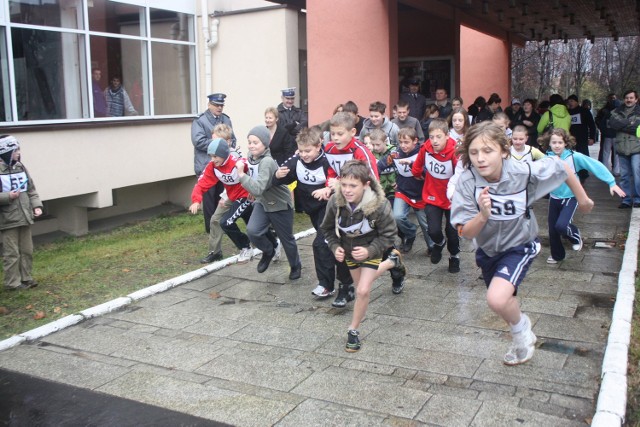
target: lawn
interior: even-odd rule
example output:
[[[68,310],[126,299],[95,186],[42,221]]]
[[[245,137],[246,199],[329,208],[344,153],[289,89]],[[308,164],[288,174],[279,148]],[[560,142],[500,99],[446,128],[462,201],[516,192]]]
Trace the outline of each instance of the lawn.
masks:
[[[199,259],[206,255],[208,237],[203,230],[202,215],[180,214],[162,216],[120,227],[111,231],[79,237],[67,237],[54,242],[36,246],[34,256],[34,278],[41,284],[36,288],[24,291],[2,291],[0,299],[0,340],[68,315],[157,283],[192,271],[200,267]],[[305,230],[311,227],[308,217],[302,214],[296,214],[294,232]],[[223,252],[226,257],[238,253],[226,235],[223,239]],[[240,221],[240,227],[244,229],[244,223]]]

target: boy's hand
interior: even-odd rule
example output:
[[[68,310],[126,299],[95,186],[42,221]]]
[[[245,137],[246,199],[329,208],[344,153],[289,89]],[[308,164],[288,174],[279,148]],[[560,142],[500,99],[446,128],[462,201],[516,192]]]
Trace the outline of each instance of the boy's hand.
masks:
[[[193,214],[197,214],[200,206],[200,203],[194,203],[189,207],[189,211]]]
[[[241,177],[245,175],[245,163],[241,160],[237,160],[236,163],[236,168],[238,172],[239,177]]]
[[[43,213],[41,208],[37,207],[38,208],[34,208],[34,216],[37,217],[41,216],[42,214]]]
[[[614,185],[610,187],[610,194],[613,196],[615,194],[622,198],[626,196],[626,194],[618,185]]]
[[[341,262],[343,262],[345,257],[345,253],[343,248],[342,247],[338,247],[335,252],[334,254],[336,261]]]
[[[289,168],[286,167],[286,166],[283,166],[279,167],[275,174],[276,177],[280,179],[286,176],[289,172]]]
[[[358,246],[359,247],[354,247],[351,253],[352,253],[353,259],[357,261],[362,261],[366,260],[369,256],[369,252],[367,248]]]
[[[578,201],[578,210],[582,213],[590,213],[594,206],[594,201],[587,197],[586,200],[582,200]]]
[[[321,198],[318,200],[327,200],[329,199],[331,195],[331,191],[332,191],[330,187],[325,187],[325,188],[314,191],[315,194],[317,191],[320,196],[321,194]]]
[[[485,187],[481,192],[477,200],[481,215],[482,215],[485,220],[488,220],[491,214],[491,199],[489,195],[489,187]]]
[[[19,191],[10,191],[9,194],[10,199],[17,199],[19,197],[20,193]]]
[[[318,200],[326,200],[329,198],[325,198],[325,196],[326,188],[323,188],[316,190],[311,193],[314,198]]]
[[[411,165],[412,163],[413,162],[409,159],[402,159],[398,160],[398,163],[404,165]]]

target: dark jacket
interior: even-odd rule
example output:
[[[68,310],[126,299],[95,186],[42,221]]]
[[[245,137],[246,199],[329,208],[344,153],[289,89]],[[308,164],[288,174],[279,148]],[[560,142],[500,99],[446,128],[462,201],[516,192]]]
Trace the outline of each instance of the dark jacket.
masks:
[[[370,188],[366,189],[361,202],[353,210],[339,190],[329,199],[324,220],[321,229],[333,254],[339,246],[345,250],[345,258],[352,259],[351,253],[353,248],[359,246],[366,247],[369,252],[369,259],[381,258],[385,250],[394,245],[397,235],[397,226],[393,215],[391,206],[377,180],[371,179]]]
[[[628,109],[624,104],[612,111],[609,121],[609,126],[616,131],[616,150],[619,154],[627,156],[640,153],[640,143],[636,135],[636,131],[640,123],[640,104],[636,104],[633,109]]]
[[[276,130],[270,142],[269,147],[271,155],[278,165],[282,165],[285,161],[295,153],[296,149],[294,137],[281,125],[276,125]]]
[[[308,118],[306,113],[301,109],[295,106],[294,106],[288,111],[281,102],[277,107],[279,116],[278,119],[278,126],[283,126],[294,138],[300,131],[300,130],[308,126]]]
[[[278,185],[282,184],[287,185],[297,181],[297,185],[294,191],[296,198],[296,208],[308,214],[311,214],[326,206],[327,201],[317,199],[311,194],[316,190],[325,188],[326,184],[329,164],[323,150],[320,155],[315,159],[309,163],[302,161],[297,154],[286,160],[282,165],[289,169],[288,174],[282,178],[278,178],[274,176],[273,185]]]
[[[576,140],[576,147],[588,147],[588,139],[595,139],[596,131],[595,123],[592,114],[588,109],[579,106],[575,108],[568,110],[571,117],[571,121],[570,132]]]

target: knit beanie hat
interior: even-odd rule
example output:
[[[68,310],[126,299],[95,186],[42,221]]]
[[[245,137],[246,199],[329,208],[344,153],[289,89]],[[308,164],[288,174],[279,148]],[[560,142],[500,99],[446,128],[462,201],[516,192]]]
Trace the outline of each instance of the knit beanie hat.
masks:
[[[208,146],[207,153],[209,156],[214,155],[223,159],[227,159],[230,153],[230,150],[228,144],[224,139],[220,138],[215,138],[211,140]]]
[[[14,151],[19,148],[19,144],[16,138],[10,135],[0,135],[0,158],[8,165],[13,164],[12,157]]]
[[[249,131],[248,136],[250,135],[254,135],[255,136],[263,143],[266,148],[269,148],[270,140],[270,133],[267,127],[263,125],[255,126],[255,127]]]

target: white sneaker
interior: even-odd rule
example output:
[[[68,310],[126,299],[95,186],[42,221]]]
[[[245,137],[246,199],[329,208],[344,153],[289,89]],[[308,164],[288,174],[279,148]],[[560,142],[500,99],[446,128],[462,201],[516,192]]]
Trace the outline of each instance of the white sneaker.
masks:
[[[582,249],[583,245],[583,241],[581,237],[579,237],[579,243],[575,244],[572,245],[572,249],[575,251],[580,251]]]
[[[313,295],[319,297],[319,298],[323,298],[331,296],[335,294],[335,290],[331,291],[330,291],[323,286],[321,285],[317,285],[317,286],[312,292]]]
[[[503,360],[504,364],[512,366],[524,363],[531,359],[535,351],[535,345],[537,341],[537,338],[531,329],[531,323],[529,318],[526,314],[522,314],[525,320],[525,327],[519,334],[513,334],[512,343],[508,351],[505,355]]]
[[[551,256],[549,256],[546,261],[548,265],[549,264],[556,264],[559,262],[556,260]]]
[[[282,247],[281,243],[279,239],[276,239],[277,245],[275,248],[275,254],[272,260],[274,262],[278,262],[280,259],[281,255],[281,251]]]
[[[253,256],[253,251],[251,247],[242,249],[240,253],[237,258],[237,263],[239,264],[243,264],[247,263],[252,260]]]

